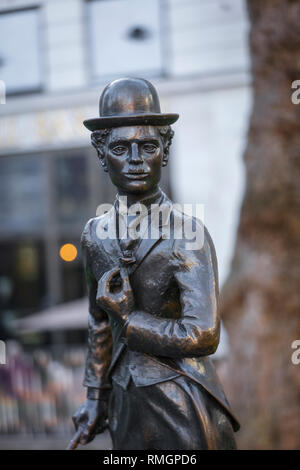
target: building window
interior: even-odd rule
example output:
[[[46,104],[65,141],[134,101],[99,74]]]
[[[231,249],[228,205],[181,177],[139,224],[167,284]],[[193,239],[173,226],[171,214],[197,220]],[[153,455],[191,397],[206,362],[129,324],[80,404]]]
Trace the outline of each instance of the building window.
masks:
[[[61,155],[55,159],[55,176],[54,180],[55,188],[55,197],[56,215],[60,224],[68,224],[81,223],[85,220],[86,212],[89,202],[88,171],[88,160],[81,155],[72,156],[72,154],[67,156]]]
[[[172,46],[172,51],[169,55],[169,74],[174,77],[199,76],[220,76],[224,74],[237,73],[247,71],[249,66],[248,37],[249,26],[248,22],[246,0],[190,0],[186,1],[173,2],[169,12],[169,41]]]
[[[17,157],[0,157],[0,218],[1,234],[6,233],[9,235],[12,233],[28,233],[43,228],[46,222],[45,215],[46,198],[45,187],[46,177],[43,162],[39,156],[24,155]]]
[[[161,9],[160,0],[148,0],[141,5],[141,0],[89,0],[87,4],[88,16],[89,45],[91,56],[92,77],[94,80],[103,79],[129,74],[152,77],[161,75],[163,62],[161,36]]]
[[[29,8],[31,9],[9,11],[1,12],[0,17],[0,79],[4,81],[6,86],[6,92],[10,94],[37,91],[41,89],[42,85],[41,48],[40,27],[40,12],[39,8]]]

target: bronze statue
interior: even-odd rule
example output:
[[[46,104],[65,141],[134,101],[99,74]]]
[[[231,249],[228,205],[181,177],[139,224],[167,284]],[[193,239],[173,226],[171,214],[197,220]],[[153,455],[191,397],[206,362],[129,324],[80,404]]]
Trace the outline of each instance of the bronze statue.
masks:
[[[235,449],[234,433],[239,425],[229,406],[209,356],[215,352],[219,341],[218,291],[217,262],[212,240],[200,221],[179,211],[159,187],[162,166],[166,166],[173,134],[170,125],[178,119],[178,114],[161,114],[157,92],[151,83],[143,79],[125,78],[111,82],[104,90],[100,99],[100,117],[84,121],[84,125],[92,132],[91,138],[103,168],[109,175],[118,192],[114,205],[108,212],[87,222],[82,237],[82,247],[86,264],[86,275],[89,299],[89,340],[84,382],[87,392],[87,400],[73,417],[77,433],[77,439],[82,444],[88,443],[108,425],[114,449],[184,450],[189,449]],[[196,249],[188,249],[186,235],[178,236],[178,227],[182,227],[182,222],[190,222],[194,232],[203,234],[203,243]],[[130,214],[130,209],[139,202],[145,209],[138,215]],[[133,223],[138,236],[127,235]],[[147,236],[137,231],[140,226],[146,227]],[[158,222],[151,233],[152,218]],[[156,210],[159,217],[152,217]]]

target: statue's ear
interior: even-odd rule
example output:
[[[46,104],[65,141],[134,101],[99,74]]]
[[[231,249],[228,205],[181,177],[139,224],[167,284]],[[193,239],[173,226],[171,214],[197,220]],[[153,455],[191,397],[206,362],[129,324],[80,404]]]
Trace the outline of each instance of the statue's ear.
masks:
[[[107,172],[107,167],[105,155],[105,151],[106,147],[105,143],[105,139],[101,132],[94,131],[91,135],[91,140],[92,144],[96,150],[101,165],[104,171]]]
[[[174,131],[169,127],[171,126],[166,126],[168,127],[164,127],[161,131],[161,135],[163,136],[164,148],[164,152],[163,157],[162,166],[166,166],[168,164],[170,147],[171,145],[174,134]]]
[[[162,166],[167,166],[169,158],[169,151],[168,147],[167,149],[165,148],[162,162]]]
[[[104,171],[106,172],[108,171],[107,166],[105,154],[105,144],[100,144],[100,146],[95,150],[97,150],[97,154],[100,161],[100,163]]]

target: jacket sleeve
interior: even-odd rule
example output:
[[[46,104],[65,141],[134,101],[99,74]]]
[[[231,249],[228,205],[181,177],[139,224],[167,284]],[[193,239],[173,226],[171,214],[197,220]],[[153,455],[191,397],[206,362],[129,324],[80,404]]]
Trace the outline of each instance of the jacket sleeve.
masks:
[[[92,243],[91,240],[91,230],[92,218],[86,225],[81,238],[81,243],[85,266],[86,279],[89,303],[88,332],[88,351],[86,361],[83,385],[92,388],[103,389],[103,398],[109,391],[111,386],[106,376],[111,360],[112,346],[112,340],[110,324],[107,314],[97,305],[96,300],[97,282],[93,274],[90,256]]]
[[[181,315],[180,319],[167,319],[141,311],[134,311],[129,317],[126,333],[129,348],[135,350],[154,355],[176,358],[187,357],[194,357],[212,354],[216,351],[219,342],[220,324],[218,312],[218,282],[216,258],[214,248],[208,233],[206,234],[202,250],[185,250],[183,241],[175,240],[173,254],[175,269],[174,276],[180,291]]]

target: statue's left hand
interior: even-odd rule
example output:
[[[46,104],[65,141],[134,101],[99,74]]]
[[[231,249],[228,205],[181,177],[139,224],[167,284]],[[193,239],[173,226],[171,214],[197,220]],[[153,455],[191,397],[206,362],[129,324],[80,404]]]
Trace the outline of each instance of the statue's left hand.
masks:
[[[79,438],[80,444],[84,445],[90,442],[94,439],[95,435],[102,433],[105,429],[107,425],[106,420],[108,412],[108,405],[107,401],[103,400],[87,399],[81,407],[75,413],[72,418],[76,431],[80,430],[79,431]]]
[[[116,267],[105,273],[99,281],[98,286],[96,299],[99,306],[118,322],[125,323],[129,314],[134,308],[134,298],[126,268],[122,267]]]

